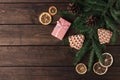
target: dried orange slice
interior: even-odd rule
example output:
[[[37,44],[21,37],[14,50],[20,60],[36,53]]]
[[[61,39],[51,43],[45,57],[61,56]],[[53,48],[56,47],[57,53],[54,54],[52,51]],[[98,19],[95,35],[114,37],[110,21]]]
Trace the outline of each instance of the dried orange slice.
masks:
[[[87,72],[87,68],[85,64],[81,63],[80,63],[76,65],[76,69],[75,67],[77,73],[80,74],[85,74]]]
[[[99,61],[102,66],[106,67],[110,67],[113,63],[113,56],[109,53],[104,53],[102,54],[103,58],[103,63],[100,62],[100,59]]]
[[[93,65],[93,69],[94,73],[96,73],[98,75],[103,75],[107,72],[108,68],[109,67],[105,67],[103,66],[98,62],[97,62]]]
[[[51,6],[50,8],[49,6],[49,12],[52,16],[56,14],[57,14],[57,8],[55,6]]]
[[[48,12],[44,12],[40,14],[42,15],[39,16],[39,22],[40,20],[41,24],[46,25],[50,24],[52,22],[52,18],[50,14]]]

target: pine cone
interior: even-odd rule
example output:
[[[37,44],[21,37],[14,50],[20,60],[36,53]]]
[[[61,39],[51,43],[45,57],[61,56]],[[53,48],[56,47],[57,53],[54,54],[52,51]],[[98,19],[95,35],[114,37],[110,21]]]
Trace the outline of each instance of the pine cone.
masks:
[[[74,48],[78,50],[80,50],[81,49],[85,38],[84,35],[80,34],[79,35],[75,35],[69,36],[68,40],[69,38],[70,47]]]
[[[100,44],[102,44],[109,43],[112,36],[112,32],[108,30],[104,29],[100,28],[102,29],[98,29],[98,35]]]
[[[78,14],[80,9],[78,3],[69,3],[68,7],[67,8],[68,11],[73,14]]]
[[[92,27],[96,26],[97,19],[96,18],[96,17],[91,16],[87,18],[86,23],[87,26],[92,26]]]

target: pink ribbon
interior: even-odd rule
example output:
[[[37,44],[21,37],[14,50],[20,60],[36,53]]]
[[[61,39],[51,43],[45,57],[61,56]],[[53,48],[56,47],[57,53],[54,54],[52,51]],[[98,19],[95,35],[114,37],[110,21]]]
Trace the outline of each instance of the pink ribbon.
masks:
[[[63,28],[65,31],[67,31],[68,27],[68,25],[63,24],[66,22],[64,21],[65,22],[57,21],[57,27],[59,27],[59,28],[56,34],[55,35],[57,38],[59,33]]]

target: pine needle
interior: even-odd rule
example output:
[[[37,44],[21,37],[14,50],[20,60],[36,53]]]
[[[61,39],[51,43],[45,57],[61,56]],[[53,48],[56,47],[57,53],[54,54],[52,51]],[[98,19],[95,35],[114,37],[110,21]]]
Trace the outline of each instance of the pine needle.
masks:
[[[80,62],[83,57],[87,51],[88,51],[89,47],[88,48],[90,40],[86,40],[88,41],[85,41],[83,46],[76,54],[76,58],[75,58],[73,63],[74,63],[75,66],[78,62]]]
[[[64,38],[63,41],[64,46],[65,45],[69,45],[69,43],[68,38]]]
[[[95,54],[94,49],[91,50],[93,51],[91,51],[89,60],[88,67],[88,71],[91,71],[92,66],[94,61],[94,52]]]
[[[103,48],[99,46],[101,44],[99,44],[94,41],[93,42],[93,47],[96,55],[99,61],[100,60],[102,62],[103,62],[102,51],[101,49]]]
[[[62,17],[68,20],[72,17],[73,18],[75,19],[72,22],[72,23],[71,27],[77,31],[79,35],[80,34],[83,34],[86,38],[82,48],[77,52],[76,51],[76,56],[74,61],[74,65],[75,65],[82,60],[83,56],[85,55],[88,50],[92,50],[91,51],[88,64],[88,69],[89,67],[88,71],[90,71],[93,64],[94,59],[95,55],[97,56],[98,60],[101,60],[99,61],[103,62],[102,53],[102,49],[106,48],[105,47],[105,45],[101,45],[99,41],[97,30],[102,27],[102,28],[106,28],[114,32],[113,33],[111,40],[113,42],[117,41],[116,40],[117,35],[120,34],[120,29],[119,31],[116,27],[119,23],[120,25],[120,18],[119,20],[120,14],[120,0],[69,0],[73,3],[78,3],[81,5],[77,5],[81,8],[77,10],[80,10],[80,13],[75,15],[73,15],[66,11],[62,11],[61,14]],[[91,16],[91,15],[96,17],[98,21],[97,20],[97,25],[94,27],[86,26],[86,21],[89,16]],[[89,45],[92,45],[92,48],[90,49]],[[67,39],[65,43],[67,43],[68,40]]]

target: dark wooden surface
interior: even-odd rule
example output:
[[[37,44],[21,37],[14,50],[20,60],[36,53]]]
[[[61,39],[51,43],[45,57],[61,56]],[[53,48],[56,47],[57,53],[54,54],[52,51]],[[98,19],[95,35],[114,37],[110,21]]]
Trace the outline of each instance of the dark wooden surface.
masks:
[[[38,16],[39,16],[41,12],[46,11],[48,10],[49,6],[54,5],[58,8],[59,12],[61,10],[65,10],[68,3],[68,1],[66,0],[0,0],[0,80],[120,80],[120,37],[118,37],[117,42],[115,45],[108,45],[106,51],[106,52],[110,52],[113,56],[114,58],[114,62],[113,66],[109,69],[108,73],[103,76],[99,76],[91,72],[84,75],[79,75],[75,72],[74,67],[72,64],[75,55],[72,50],[68,46],[64,46],[61,41],[51,36],[50,34],[56,23],[56,22],[59,18],[59,16],[57,15],[53,17],[53,21],[51,25],[45,26],[41,25],[38,20]],[[88,59],[88,55],[84,57],[83,62],[87,64]]]

